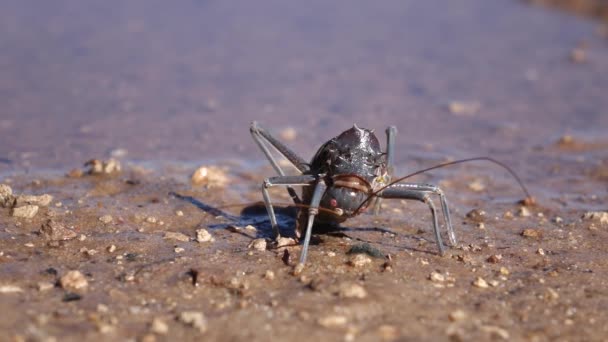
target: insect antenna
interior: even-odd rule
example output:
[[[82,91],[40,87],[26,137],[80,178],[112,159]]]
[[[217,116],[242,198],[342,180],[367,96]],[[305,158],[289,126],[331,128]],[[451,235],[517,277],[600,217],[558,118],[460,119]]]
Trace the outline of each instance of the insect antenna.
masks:
[[[500,166],[510,173],[512,177],[516,180],[525,195],[525,199],[521,202],[526,203],[534,203],[534,200],[518,175],[510,167],[503,163],[490,157],[475,157],[473,158],[467,158],[439,164],[423,169],[417,171],[402,177],[400,177],[370,194],[365,201],[362,202],[355,212],[358,212],[362,207],[366,206],[370,199],[387,188],[406,179],[432,170],[463,163],[475,161],[488,161]]]

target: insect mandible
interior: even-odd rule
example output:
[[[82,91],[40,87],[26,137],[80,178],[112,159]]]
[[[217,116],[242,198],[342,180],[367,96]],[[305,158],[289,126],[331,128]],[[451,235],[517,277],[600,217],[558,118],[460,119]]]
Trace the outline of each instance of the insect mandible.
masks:
[[[299,209],[296,231],[298,239],[304,233],[304,243],[297,268],[301,269],[306,261],[314,221],[325,223],[340,223],[365,211],[372,205],[377,214],[382,199],[399,199],[420,201],[427,205],[431,213],[434,235],[439,253],[443,256],[445,249],[440,232],[437,208],[431,196],[438,197],[450,245],[457,246],[457,240],[451,220],[447,199],[443,191],[435,185],[419,183],[406,183],[401,181],[414,175],[440,167],[477,160],[484,160],[492,162],[504,168],[517,180],[528,200],[533,199],[519,178],[507,165],[488,157],[481,157],[464,159],[437,165],[391,181],[393,170],[395,137],[397,133],[396,127],[391,126],[386,129],[386,152],[382,151],[379,141],[372,130],[354,126],[323,144],[318,150],[310,162],[307,162],[255,121],[250,126],[251,134],[279,176],[265,178],[262,187],[263,198],[270,219],[275,239],[280,237],[279,229],[268,189],[274,186],[285,186],[295,204],[308,209]],[[268,144],[281,154],[300,171],[302,175],[286,175],[269,149]],[[302,199],[298,195],[293,186],[303,186]]]

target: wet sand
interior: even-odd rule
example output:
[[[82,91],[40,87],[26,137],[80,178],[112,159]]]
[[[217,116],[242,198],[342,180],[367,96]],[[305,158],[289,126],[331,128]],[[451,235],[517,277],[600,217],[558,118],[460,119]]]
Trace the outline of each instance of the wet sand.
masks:
[[[608,42],[595,22],[513,1],[406,2],[390,1],[378,6],[363,2],[309,2],[305,5],[280,1],[248,2],[191,1],[171,6],[160,1],[98,2],[88,5],[65,0],[32,8],[13,0],[0,4],[0,100],[0,182],[11,186],[15,194],[51,194],[54,200],[30,218],[12,217],[13,208],[0,208],[0,311],[5,313],[0,328],[6,340],[195,340],[202,337],[211,340],[409,340],[601,340],[607,337],[605,246],[608,222],[588,213],[606,211],[608,170]],[[308,266],[299,277],[291,274],[301,246],[261,250],[248,247],[255,238],[271,238],[269,223],[264,209],[243,207],[262,198],[259,187],[263,178],[274,175],[247,131],[252,120],[260,121],[277,133],[294,128],[289,144],[307,160],[323,142],[355,124],[375,129],[382,141],[385,126],[397,125],[397,175],[449,160],[482,155],[493,156],[516,169],[538,202],[524,209],[516,202],[524,196],[507,173],[491,165],[478,163],[437,170],[415,179],[440,185],[449,198],[460,245],[442,257],[436,254],[428,209],[421,204],[387,200],[380,216],[363,215],[346,222],[342,231],[314,235]],[[222,166],[230,182],[222,186],[193,185],[189,177],[200,164]],[[91,158],[121,160],[122,171],[111,174],[65,176]],[[384,258],[367,258],[346,253],[364,242],[379,250]],[[293,210],[279,211],[283,234],[293,236]],[[200,229],[208,230],[214,241],[196,242]],[[476,221],[466,216],[474,208],[487,214]],[[288,194],[278,190],[272,193],[279,202],[289,202]],[[70,281],[65,276],[74,269],[81,273]]]

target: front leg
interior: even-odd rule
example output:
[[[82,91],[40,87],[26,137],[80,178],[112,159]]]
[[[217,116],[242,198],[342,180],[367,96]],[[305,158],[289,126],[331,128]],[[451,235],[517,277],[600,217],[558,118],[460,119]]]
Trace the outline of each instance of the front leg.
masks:
[[[442,256],[444,253],[444,248],[439,228],[436,211],[436,207],[430,197],[431,194],[437,194],[440,198],[445,221],[447,226],[448,235],[451,245],[455,246],[457,243],[451,222],[447,200],[444,194],[438,187],[431,185],[411,183],[404,184],[396,184],[390,186],[377,195],[383,198],[393,198],[417,200],[426,203],[431,211],[433,222],[433,228],[438,250]]]
[[[279,185],[288,187],[300,185],[303,186],[307,186],[311,185],[315,182],[317,178],[311,175],[302,175],[300,176],[283,176],[271,177],[264,180],[262,188],[262,191],[265,204],[271,223],[272,228],[275,239],[278,239],[280,236],[279,228],[277,222],[276,217],[272,203],[269,195],[268,188]]]

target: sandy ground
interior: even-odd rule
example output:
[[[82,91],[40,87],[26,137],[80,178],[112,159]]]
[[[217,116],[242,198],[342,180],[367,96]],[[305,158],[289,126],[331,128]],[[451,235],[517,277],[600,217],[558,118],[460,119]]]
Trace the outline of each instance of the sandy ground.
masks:
[[[608,236],[607,192],[608,168],[608,42],[603,27],[593,21],[512,1],[386,1],[381,6],[362,1],[258,2],[187,1],[172,6],[160,1],[95,1],[85,6],[77,1],[63,0],[34,7],[13,0],[0,3],[0,100],[0,183],[11,187],[14,195],[52,195],[51,203],[34,203],[39,209],[31,218],[18,217],[33,199],[6,202],[0,211],[0,340],[240,340],[457,340],[602,341],[608,338],[606,241]],[[417,176],[416,181],[439,184],[448,196],[460,244],[442,257],[436,253],[428,209],[417,202],[386,201],[380,216],[363,215],[346,222],[340,231],[314,235],[306,270],[296,277],[292,269],[302,247],[271,248],[269,222],[264,209],[251,204],[261,200],[260,183],[274,174],[249,136],[249,121],[263,121],[307,160],[322,143],[356,123],[377,131],[381,141],[385,126],[397,125],[397,175],[449,160],[490,154],[516,169],[536,199],[536,205],[523,207],[517,203],[524,196],[509,175],[492,165],[477,162]],[[189,178],[199,165],[220,166],[229,182],[221,185],[194,185]],[[74,172],[90,158],[119,159],[123,170],[106,175]],[[294,237],[294,209],[278,211],[283,235]],[[377,257],[348,253],[353,246],[376,250]],[[273,198],[287,204],[287,193],[273,189]],[[267,248],[250,248],[253,239],[267,239]]]

